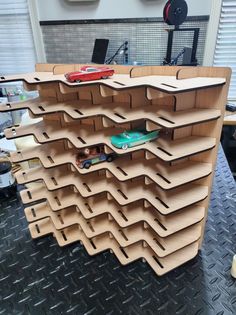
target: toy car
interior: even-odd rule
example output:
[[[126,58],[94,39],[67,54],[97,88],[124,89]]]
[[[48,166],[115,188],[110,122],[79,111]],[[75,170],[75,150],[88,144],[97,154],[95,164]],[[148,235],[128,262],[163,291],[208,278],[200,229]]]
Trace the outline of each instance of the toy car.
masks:
[[[83,169],[84,168],[89,169],[91,165],[92,165],[105,161],[112,162],[116,156],[117,155],[113,153],[109,154],[106,154],[104,151],[104,147],[102,146],[94,146],[96,147],[87,148],[79,152],[78,153],[76,157],[76,164],[79,168]]]
[[[83,66],[85,67],[81,67],[80,71],[66,73],[65,76],[68,81],[73,83],[74,82],[80,82],[96,80],[101,79],[106,79],[114,74],[114,70],[108,67],[99,67]]]
[[[121,148],[125,150],[128,148],[139,145],[143,144],[152,140],[154,140],[158,138],[159,132],[158,130],[150,132],[144,131],[135,131],[129,130],[131,131],[125,131],[122,133],[111,137],[111,143],[117,148]]]

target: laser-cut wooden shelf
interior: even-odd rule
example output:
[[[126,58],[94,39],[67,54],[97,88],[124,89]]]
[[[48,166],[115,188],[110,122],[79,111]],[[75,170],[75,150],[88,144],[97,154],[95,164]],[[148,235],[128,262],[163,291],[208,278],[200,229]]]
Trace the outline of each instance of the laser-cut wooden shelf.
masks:
[[[35,221],[46,217],[50,217],[56,229],[59,230],[75,224],[78,224],[87,238],[93,238],[105,233],[109,232],[123,248],[140,241],[145,241],[152,249],[158,257],[164,257],[179,249],[184,247],[198,240],[201,235],[201,224],[198,223],[171,236],[164,238],[159,237],[155,231],[148,226],[141,222],[136,223],[122,229],[113,218],[106,214],[102,214],[91,219],[89,221],[85,219],[81,212],[75,211],[75,208],[68,208],[54,213],[48,206],[38,216],[37,209],[34,209]]]
[[[103,116],[115,123],[122,124],[131,122],[143,119],[148,120],[157,125],[166,128],[178,128],[203,122],[218,119],[221,115],[221,111],[213,109],[191,109],[184,111],[176,112],[172,112],[160,107],[159,105],[140,106],[130,111],[130,105],[127,103],[111,103],[101,104],[97,110],[96,106],[90,101],[70,101],[59,103],[57,103],[55,99],[42,100],[38,98],[34,100],[16,103],[7,103],[0,106],[0,112],[13,111],[21,109],[28,109],[33,115],[45,115],[59,112],[64,113],[73,119],[90,118],[96,116]]]
[[[104,80],[100,80],[76,83],[71,83],[67,81],[64,75],[60,74],[56,75],[51,72],[35,72],[33,73],[16,75],[2,76],[0,78],[1,83],[21,80],[31,85],[45,84],[53,82],[61,83],[72,88],[73,87],[92,85],[96,85],[99,84],[109,88],[116,91],[129,89],[139,87],[150,87],[158,90],[163,92],[172,94],[205,88],[209,87],[220,86],[224,85],[226,82],[225,78],[216,78],[199,77],[186,79],[182,80],[178,80],[175,76],[160,76],[154,75],[142,77],[137,77],[133,78],[126,74],[115,74],[112,78]]]
[[[72,199],[72,205],[66,204],[67,208],[63,209],[64,201],[61,197],[63,191],[59,189],[50,193],[41,187],[39,192],[32,189],[27,190],[22,193],[26,198],[23,200],[27,203],[26,197],[27,191],[31,194],[32,198],[37,202],[43,198],[47,197],[47,201],[42,202],[25,208],[25,212],[28,222],[33,222],[43,218],[47,217],[49,212],[53,211],[57,212],[64,211],[68,209],[70,213],[74,213],[81,212],[84,218],[87,220],[94,218],[103,214],[106,214],[114,219],[120,227],[126,227],[139,222],[147,223],[160,237],[165,237],[182,230],[201,221],[204,217],[204,208],[199,206],[194,205],[167,216],[164,216],[159,213],[152,207],[144,208],[143,203],[139,201],[126,206],[121,206],[112,200],[104,200],[104,196],[84,198],[77,196],[77,198]],[[58,210],[56,208],[54,203],[54,210],[51,208],[52,200],[56,197],[58,201],[62,201]],[[75,194],[74,191],[68,192],[68,196],[73,196],[69,194]],[[73,225],[73,220],[70,220],[70,224]],[[44,193],[40,196],[40,192]]]
[[[156,256],[154,251],[143,241],[135,243],[125,248],[121,247],[118,242],[114,239],[110,233],[104,234],[94,238],[88,239],[83,232],[79,229],[78,225],[74,225],[59,231],[56,230],[50,218],[45,218],[29,225],[30,232],[33,238],[41,237],[52,233],[60,246],[64,246],[80,240],[90,255],[95,255],[110,248],[122,265],[125,265],[140,258],[144,258],[157,274],[161,275],[175,268],[176,264],[181,265],[195,256],[196,256],[198,248],[198,242],[195,242],[163,258],[160,258]]]
[[[80,193],[83,197],[87,197],[107,192],[121,205],[126,205],[139,200],[143,199],[147,201],[160,212],[164,215],[168,214],[203,200],[208,196],[208,187],[189,183],[187,187],[181,187],[173,189],[169,191],[165,191],[159,188],[155,184],[149,185],[145,185],[142,179],[138,179],[133,182],[124,182],[122,183],[112,178],[107,179],[106,177],[93,174],[84,175],[82,178],[78,176],[77,172],[70,172],[64,167],[47,170],[43,168],[39,167],[26,171],[21,171],[17,172],[16,177],[19,184],[24,184],[41,180],[43,180],[48,190],[54,190],[69,186],[74,186]]]
[[[51,121],[42,121],[31,126],[31,125],[19,127],[12,127],[5,129],[5,134],[8,139],[13,139],[29,135],[33,135],[39,143],[44,143],[53,142],[59,140],[68,140],[74,146],[80,149],[101,144],[104,144],[117,154],[124,154],[135,151],[146,150],[164,161],[173,161],[198,153],[212,149],[216,144],[215,138],[203,136],[205,137],[190,136],[184,139],[172,140],[168,137],[164,136],[160,136],[157,140],[133,147],[126,149],[128,150],[119,149],[113,146],[110,141],[110,136],[121,133],[125,129],[113,128],[105,128],[95,133],[92,126],[83,125],[67,126],[62,129],[59,122]]]
[[[112,174],[120,181],[125,181],[140,176],[146,176],[162,188],[168,190],[207,176],[211,174],[212,170],[212,167],[210,163],[202,163],[190,161],[187,161],[183,164],[178,164],[174,166],[170,166],[157,159],[146,160],[142,158],[133,160],[129,160],[126,155],[115,159],[112,163],[104,161],[106,162],[93,165],[88,169],[80,169],[76,164],[76,153],[79,152],[75,149],[69,149],[65,151],[62,140],[51,144],[44,144],[40,147],[35,148],[34,150],[28,149],[22,151],[18,151],[11,154],[11,158],[14,163],[18,163],[33,159],[38,158],[45,168],[51,168],[70,163],[74,166],[80,174],[86,174],[104,169],[109,171]]]
[[[203,237],[213,173],[230,77],[230,70],[226,68],[217,68],[141,67],[114,66],[116,74],[111,79],[80,83],[67,83],[63,73],[79,69],[81,65],[36,65],[37,72],[25,75],[0,77],[0,82],[23,80],[26,89],[39,91],[39,98],[31,101],[1,105],[0,112],[27,108],[33,117],[44,117],[42,122],[27,126],[7,128],[5,132],[8,139],[32,135],[42,145],[33,150],[24,150],[11,154],[12,161],[21,162],[36,158],[40,160],[42,167],[17,173],[18,183],[38,182],[37,186],[21,191],[22,202],[28,204],[25,211],[32,237],[35,238],[50,234],[54,235],[59,245],[63,246],[80,240],[89,254],[94,255],[109,248],[123,265],[141,258],[147,261],[157,274],[161,275],[191,259],[196,255]],[[111,145],[109,137],[125,130],[139,127],[149,130],[162,129],[158,140],[125,150],[117,149]],[[116,152],[119,156],[111,163],[106,162],[94,165],[89,170],[76,167],[75,159],[78,149],[103,144],[106,152]]]

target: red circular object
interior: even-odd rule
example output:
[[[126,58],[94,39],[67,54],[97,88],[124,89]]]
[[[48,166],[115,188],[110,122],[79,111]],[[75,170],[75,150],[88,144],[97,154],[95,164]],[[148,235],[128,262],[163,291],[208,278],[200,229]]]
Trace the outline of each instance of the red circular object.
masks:
[[[168,23],[168,18],[169,12],[171,5],[171,3],[169,3],[166,8],[165,10],[164,19],[165,22]]]
[[[164,8],[163,13],[164,22],[168,24],[169,25],[173,25],[178,26],[182,24],[186,19],[188,11],[188,7],[186,1],[184,0],[168,0]]]

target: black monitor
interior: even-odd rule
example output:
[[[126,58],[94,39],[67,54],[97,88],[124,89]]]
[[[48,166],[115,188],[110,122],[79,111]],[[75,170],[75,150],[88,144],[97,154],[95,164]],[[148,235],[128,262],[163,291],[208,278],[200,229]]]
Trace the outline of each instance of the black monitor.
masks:
[[[91,62],[99,64],[104,64],[105,62],[107,52],[109,41],[108,39],[96,39],[94,44],[94,48],[92,58]]]

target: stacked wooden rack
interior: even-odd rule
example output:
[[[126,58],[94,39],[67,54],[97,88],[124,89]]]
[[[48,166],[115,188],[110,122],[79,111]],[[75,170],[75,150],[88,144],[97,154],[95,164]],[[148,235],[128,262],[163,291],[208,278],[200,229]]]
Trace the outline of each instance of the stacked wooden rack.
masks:
[[[38,186],[22,190],[21,195],[24,204],[29,204],[25,211],[32,237],[37,238],[52,233],[61,247],[79,240],[91,256],[109,248],[123,265],[141,258],[146,261],[159,276],[195,257],[201,245],[209,200],[216,157],[230,77],[230,68],[188,68],[152,66],[148,67],[136,67],[114,66],[115,74],[111,79],[80,83],[68,83],[63,74],[70,71],[79,69],[82,65],[61,65],[37,64],[35,73],[23,75],[0,77],[0,82],[22,80],[26,90],[39,90],[39,97],[33,100],[17,103],[9,103],[1,105],[0,112],[27,109],[32,117],[44,117],[41,122],[26,126],[14,126],[5,130],[5,134],[8,139],[32,135],[40,145],[37,148],[14,152],[11,156],[12,161],[17,163],[37,158],[41,163],[40,167],[17,172],[18,183],[41,182]],[[110,141],[110,136],[128,129],[146,128],[147,131],[160,129],[160,136],[157,140],[124,150],[115,148]],[[105,153],[115,152],[119,156],[112,162],[105,162],[93,165],[88,169],[81,169],[77,166],[75,157],[79,149],[93,146],[104,143]]]

